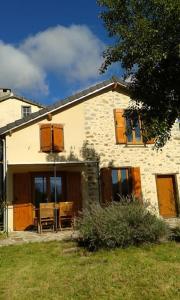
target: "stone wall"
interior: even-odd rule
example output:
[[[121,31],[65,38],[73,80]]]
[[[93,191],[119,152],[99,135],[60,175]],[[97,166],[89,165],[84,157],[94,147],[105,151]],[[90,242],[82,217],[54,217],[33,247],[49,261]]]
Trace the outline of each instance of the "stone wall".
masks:
[[[89,199],[88,203],[93,203],[98,202],[100,197],[99,190],[99,176],[98,172],[99,168],[98,163],[87,163],[87,169],[86,167],[87,175],[87,180],[88,198]]]
[[[143,145],[121,145],[116,143],[114,120],[114,114],[113,110],[119,108],[126,109],[129,103],[130,98],[120,91],[108,91],[88,100],[84,102],[85,118],[85,133],[87,142],[94,147],[100,158],[100,168],[109,166],[120,167],[140,167],[141,175],[142,192],[145,200],[151,203],[151,204],[158,214],[159,213],[156,185],[156,174],[175,174],[178,186],[178,195],[180,190],[180,131],[178,123],[174,126],[171,139],[163,149],[159,151],[153,150],[153,145],[147,145],[146,147]]]

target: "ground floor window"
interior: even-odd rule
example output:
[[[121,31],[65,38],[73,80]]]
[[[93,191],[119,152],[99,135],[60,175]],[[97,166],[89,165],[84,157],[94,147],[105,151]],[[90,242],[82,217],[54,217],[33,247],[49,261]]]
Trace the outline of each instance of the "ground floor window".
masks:
[[[36,207],[39,207],[39,203],[58,202],[64,201],[64,189],[65,181],[63,176],[61,175],[54,176],[50,174],[45,174],[47,175],[37,175],[33,176],[34,197],[34,203]]]
[[[116,201],[120,201],[120,200],[122,196],[126,196],[132,193],[132,185],[131,181],[130,168],[115,168],[117,169],[112,169],[112,192],[113,200]]]
[[[116,167],[118,168],[104,167],[106,168],[101,168],[100,172],[101,192],[101,199],[102,203],[108,203],[114,201],[120,201],[122,196],[135,195],[133,196],[137,199],[142,199],[141,182],[141,180],[140,167]]]

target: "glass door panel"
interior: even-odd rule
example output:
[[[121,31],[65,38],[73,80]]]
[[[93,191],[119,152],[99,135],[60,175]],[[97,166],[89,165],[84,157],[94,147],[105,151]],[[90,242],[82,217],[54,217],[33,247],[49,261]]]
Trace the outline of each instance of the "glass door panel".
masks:
[[[39,207],[39,203],[41,203],[48,202],[47,191],[47,178],[43,176],[36,176],[34,179],[35,195],[35,206],[38,207]]]
[[[112,184],[113,196],[113,200],[115,201],[119,201],[120,197],[119,199],[119,193],[120,195],[119,190],[119,185],[118,170],[116,169],[112,169]]]
[[[62,178],[61,176],[57,176],[56,178],[53,176],[51,176],[50,179],[50,202],[58,202],[62,201]]]

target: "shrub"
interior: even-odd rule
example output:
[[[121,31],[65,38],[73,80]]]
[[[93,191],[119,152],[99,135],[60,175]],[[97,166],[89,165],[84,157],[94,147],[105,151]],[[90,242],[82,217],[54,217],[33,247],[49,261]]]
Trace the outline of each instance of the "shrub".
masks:
[[[180,226],[178,226],[176,227],[171,229],[171,232],[170,239],[174,240],[178,242],[180,242]]]
[[[78,242],[90,250],[96,250],[99,248],[110,248],[121,247],[123,248],[132,245],[139,245],[145,243],[151,243],[159,241],[163,237],[167,235],[168,229],[164,221],[158,218],[147,210],[147,209],[141,202],[136,201],[127,202],[123,201],[120,203],[114,203],[104,208],[99,205],[92,205],[87,209],[84,210],[77,222],[77,228],[80,234]]]

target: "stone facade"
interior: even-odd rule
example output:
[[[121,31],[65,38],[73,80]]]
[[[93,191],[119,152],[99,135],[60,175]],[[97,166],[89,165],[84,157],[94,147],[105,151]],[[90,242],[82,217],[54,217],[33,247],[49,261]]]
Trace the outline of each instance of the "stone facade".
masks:
[[[156,184],[156,174],[175,174],[179,197],[180,187],[180,132],[179,123],[176,123],[172,131],[172,138],[163,149],[157,152],[157,151],[153,149],[153,145],[126,145],[116,144],[114,113],[114,109],[127,109],[130,99],[126,94],[121,91],[107,91],[106,93],[102,93],[86,101],[85,102],[85,130],[86,140],[94,149],[100,158],[99,164],[100,168],[109,166],[118,167],[140,167],[141,177],[142,192],[144,200],[150,202],[154,210],[159,214]]]

